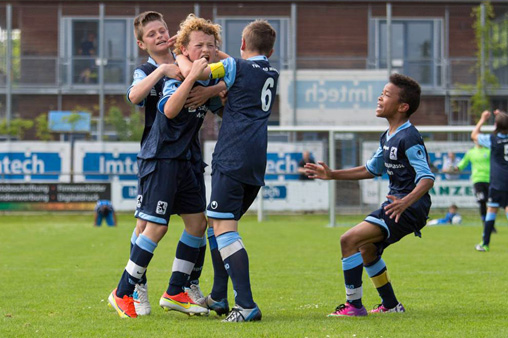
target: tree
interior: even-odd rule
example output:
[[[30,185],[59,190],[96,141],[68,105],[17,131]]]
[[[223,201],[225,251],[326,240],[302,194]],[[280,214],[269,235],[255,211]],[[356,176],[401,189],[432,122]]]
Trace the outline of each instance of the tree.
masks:
[[[497,52],[500,47],[498,42],[492,40],[492,34],[494,11],[490,1],[484,1],[480,6],[474,7],[471,14],[475,19],[473,26],[475,33],[475,40],[477,48],[476,55],[477,62],[474,67],[476,74],[476,83],[473,89],[474,93],[471,98],[471,107],[473,114],[480,115],[483,111],[491,108],[491,104],[490,99],[487,93],[488,89],[496,89],[499,85],[498,79],[490,70],[490,63],[491,55]]]
[[[106,120],[107,124],[111,126],[115,131],[117,137],[119,141],[138,141],[141,139],[144,127],[141,114],[137,109],[133,108],[130,115],[127,118],[123,116],[121,109],[117,106],[111,106],[108,111],[106,115]]]

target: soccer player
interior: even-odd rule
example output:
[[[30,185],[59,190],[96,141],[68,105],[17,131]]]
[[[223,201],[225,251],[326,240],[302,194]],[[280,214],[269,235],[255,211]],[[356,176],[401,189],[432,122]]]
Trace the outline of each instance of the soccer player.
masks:
[[[170,37],[167,25],[162,14],[154,11],[147,11],[138,15],[134,20],[134,34],[137,40],[138,47],[150,54],[147,62],[139,66],[134,70],[133,81],[127,92],[127,97],[128,101],[134,104],[145,108],[145,123],[141,143],[142,147],[152,127],[157,111],[157,103],[162,95],[164,80],[165,77],[183,80],[180,70],[175,63],[175,59],[170,50],[176,40],[176,36]],[[135,308],[138,315],[147,315],[151,313],[151,308],[148,298],[146,272],[138,284],[136,284],[133,296]],[[146,226],[146,221],[138,218],[131,239],[131,251],[139,235],[143,232]]]
[[[380,208],[369,215],[360,223],[341,236],[342,265],[346,289],[346,303],[340,305],[328,316],[367,316],[367,311],[362,303],[362,275],[364,267],[383,301],[370,313],[405,312],[403,305],[396,299],[387,271],[386,265],[381,256],[385,248],[411,233],[421,237],[420,230],[425,226],[432,201],[428,193],[434,183],[434,176],[430,170],[428,155],[422,137],[416,128],[410,123],[409,118],[419,107],[421,90],[418,83],[409,77],[399,74],[392,74],[379,99],[375,116],[387,119],[390,128],[381,135],[379,148],[365,166],[340,170],[332,170],[323,162],[305,164],[309,177],[327,180],[355,180],[372,178],[387,173],[389,177],[389,192],[386,200]]]
[[[489,251],[490,237],[493,230],[498,209],[504,208],[508,218],[508,118],[508,114],[499,111],[495,117],[495,130],[493,134],[481,134],[481,126],[488,120],[491,115],[490,111],[484,111],[480,119],[471,134],[472,140],[484,147],[489,148],[491,152],[490,163],[490,182],[486,217],[483,232],[482,242],[475,247],[476,251],[485,252]]]
[[[211,33],[194,37],[202,40],[198,43],[191,39],[181,46],[187,48],[187,44],[197,46],[191,58],[194,62],[190,73],[183,82],[169,78],[165,83],[162,97],[157,106],[160,113],[156,114],[151,130],[143,143],[138,156],[140,193],[137,203],[136,217],[147,222],[144,230],[137,238],[131,252],[130,258],[118,285],[109,297],[109,301],[121,317],[137,317],[133,303],[134,285],[140,282],[159,242],[166,233],[171,214],[180,214],[184,221],[185,229],[177,247],[176,257],[173,264],[173,271],[168,288],[161,298],[160,305],[165,308],[192,314],[207,314],[208,310],[195,303],[183,289],[190,277],[201,248],[206,225],[204,212],[206,205],[204,187],[195,167],[197,158],[202,171],[201,157],[192,152],[196,150],[198,133],[208,109],[207,105],[191,108],[184,108],[185,102],[198,77],[216,52],[216,43],[220,42],[220,35]],[[227,87],[222,83],[214,86],[216,95]],[[199,85],[212,85],[211,80]]]
[[[212,64],[205,70],[204,75],[210,74],[214,78],[224,78],[228,89],[227,102],[224,110],[222,123],[212,160],[212,190],[209,204],[207,208],[207,215],[213,227],[209,229],[208,234],[214,269],[214,283],[212,291],[205,299],[206,305],[220,314],[227,310],[227,288],[228,274],[232,281],[236,304],[224,321],[228,322],[261,321],[261,311],[253,299],[250,282],[248,255],[238,231],[238,222],[253,202],[264,182],[267,146],[267,125],[276,91],[277,82],[279,74],[269,63],[268,59],[272,53],[277,33],[270,24],[263,20],[257,20],[247,25],[242,32],[241,53],[242,59],[227,58],[218,63]],[[177,60],[181,67],[185,59],[178,56]],[[216,261],[222,259],[222,264]]]
[[[95,207],[94,226],[100,227],[102,224],[103,219],[105,219],[108,226],[117,226],[117,221],[116,214],[111,201],[107,200],[98,200]]]
[[[482,222],[484,225],[487,212],[487,202],[490,179],[490,149],[481,146],[475,141],[475,146],[467,151],[463,158],[454,169],[456,171],[463,171],[468,165],[470,162],[472,171],[471,178],[473,185],[476,199],[479,204],[479,208]]]

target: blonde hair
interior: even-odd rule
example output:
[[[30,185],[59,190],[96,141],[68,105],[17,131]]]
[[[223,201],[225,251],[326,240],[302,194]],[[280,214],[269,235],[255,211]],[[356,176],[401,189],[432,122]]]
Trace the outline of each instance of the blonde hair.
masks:
[[[244,40],[246,49],[252,51],[256,51],[267,56],[269,55],[273,48],[275,43],[276,37],[276,31],[266,20],[262,20],[258,19],[248,24],[244,29],[242,33],[242,37]]]
[[[221,26],[210,21],[202,18],[197,17],[193,14],[189,14],[185,20],[180,23],[179,30],[177,34],[177,39],[175,43],[174,53],[178,55],[182,53],[180,48],[187,46],[190,41],[190,34],[195,31],[200,31],[208,35],[213,35],[215,39],[215,43],[218,48],[221,43]]]
[[[154,11],[146,11],[135,17],[133,25],[134,25],[134,34],[137,40],[143,41],[144,28],[148,23],[156,21],[161,21],[167,29],[167,25],[161,13]]]

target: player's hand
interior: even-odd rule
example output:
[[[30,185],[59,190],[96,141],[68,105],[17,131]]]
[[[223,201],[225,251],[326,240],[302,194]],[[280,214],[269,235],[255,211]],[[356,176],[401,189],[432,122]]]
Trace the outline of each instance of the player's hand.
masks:
[[[329,180],[332,179],[332,172],[330,168],[323,162],[318,160],[318,164],[310,163],[306,163],[304,167],[306,175],[310,178],[315,179]]]
[[[180,69],[177,65],[171,64],[164,64],[159,67],[163,67],[163,72],[166,77],[175,79],[181,81],[182,81],[185,79],[180,71]]]
[[[228,91],[226,90],[224,90],[219,93],[219,97],[223,106],[225,106],[227,101]]]
[[[170,38],[167,42],[168,48],[173,48],[175,43],[176,43],[177,37],[176,33],[174,36],[170,37]]]
[[[481,120],[486,121],[488,120],[491,115],[490,111],[486,110],[483,112],[482,112],[481,116]]]
[[[193,108],[199,107],[206,103],[207,101],[210,97],[210,93],[211,87],[195,86],[190,92],[184,106],[186,108],[192,107]]]
[[[395,222],[398,223],[400,218],[402,214],[409,206],[404,200],[392,195],[387,195],[386,198],[392,202],[384,207],[385,212],[390,218],[391,219],[395,218]]]
[[[190,72],[187,78],[194,81],[198,79],[201,74],[208,65],[208,61],[204,58],[199,58],[201,59],[196,60],[192,63],[192,67]]]

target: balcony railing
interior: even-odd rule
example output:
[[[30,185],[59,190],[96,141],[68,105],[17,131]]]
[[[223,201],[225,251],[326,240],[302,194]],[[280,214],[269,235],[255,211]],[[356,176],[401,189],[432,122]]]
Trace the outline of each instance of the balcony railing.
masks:
[[[54,92],[67,93],[89,93],[100,89],[99,68],[101,63],[98,58],[79,56],[68,58],[33,56],[24,56],[12,59],[11,76],[11,93],[50,93]],[[477,62],[475,58],[451,58],[435,60],[397,60],[393,63],[392,70],[404,73],[417,79],[423,87],[437,92],[447,90],[461,90],[476,83],[475,67]],[[382,60],[376,61],[371,58],[353,57],[299,57],[296,63],[298,69],[375,69],[376,65],[383,64]],[[104,89],[106,93],[125,93],[125,88],[130,85],[134,68],[141,60],[125,59],[107,59],[104,63]],[[496,89],[508,90],[508,61],[503,59],[494,59],[487,68],[497,77],[499,85]],[[6,92],[6,72],[0,68],[0,92]],[[284,60],[283,64],[291,64],[290,60]],[[6,63],[0,59],[0,64]]]

